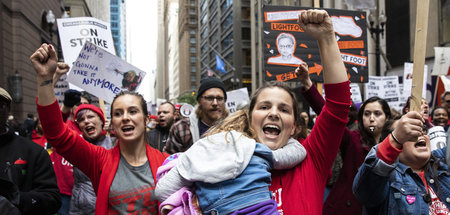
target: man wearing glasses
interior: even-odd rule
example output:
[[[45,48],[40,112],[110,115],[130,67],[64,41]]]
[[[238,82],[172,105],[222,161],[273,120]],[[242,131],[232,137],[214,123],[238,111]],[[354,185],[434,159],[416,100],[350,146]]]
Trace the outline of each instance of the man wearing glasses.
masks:
[[[195,113],[190,115],[189,118],[185,118],[180,120],[173,125],[170,131],[164,152],[171,154],[185,151],[194,143],[213,125],[220,120],[228,116],[228,111],[225,107],[225,103],[227,98],[226,95],[225,87],[222,81],[213,77],[209,77],[202,80],[197,93],[197,105],[195,111]]]

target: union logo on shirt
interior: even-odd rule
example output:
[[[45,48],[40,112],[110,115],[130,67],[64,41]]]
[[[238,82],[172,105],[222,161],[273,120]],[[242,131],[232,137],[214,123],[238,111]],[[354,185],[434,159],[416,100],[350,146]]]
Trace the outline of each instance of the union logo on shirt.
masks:
[[[16,165],[23,165],[27,164],[27,161],[20,158],[18,159],[13,163]]]

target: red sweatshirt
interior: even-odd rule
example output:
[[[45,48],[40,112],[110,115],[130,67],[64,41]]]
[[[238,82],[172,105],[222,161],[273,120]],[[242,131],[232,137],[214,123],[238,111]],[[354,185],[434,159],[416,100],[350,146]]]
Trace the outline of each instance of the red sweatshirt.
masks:
[[[69,129],[63,122],[61,113],[56,99],[51,105],[45,106],[37,104],[37,108],[42,125],[44,129],[44,133],[48,141],[57,151],[60,154],[75,166],[84,172],[91,180],[94,189],[97,195],[96,208],[96,214],[108,214],[109,210],[108,205],[108,201],[109,191],[117,170],[120,158],[120,153],[119,144],[115,147],[109,150],[102,147],[91,144],[75,132]],[[163,162],[166,156],[157,150],[152,148],[146,143],[146,150],[147,156],[155,183],[157,178],[155,178],[157,169]]]
[[[339,147],[348,118],[349,108],[351,104],[349,81],[341,83],[325,85],[326,102],[321,114],[317,117],[315,125],[310,134],[303,143],[303,145],[307,151],[307,157],[295,168],[283,171],[272,171],[272,184],[270,188],[278,204],[278,208],[281,214],[289,215],[306,214],[311,214],[318,215],[322,214],[323,200],[323,196],[327,178],[329,174],[332,164],[337,154]]]

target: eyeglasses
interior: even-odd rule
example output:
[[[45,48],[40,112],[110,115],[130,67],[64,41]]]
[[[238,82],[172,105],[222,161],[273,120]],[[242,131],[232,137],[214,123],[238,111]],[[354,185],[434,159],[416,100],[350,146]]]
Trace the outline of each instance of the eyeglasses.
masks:
[[[212,102],[211,103],[215,101],[213,100],[216,100],[218,104],[219,103],[223,103],[224,101],[224,97],[218,96],[217,97],[211,96],[203,96],[200,98],[202,98],[208,101],[208,102]]]
[[[444,102],[449,103],[450,103],[450,100],[447,100]]]

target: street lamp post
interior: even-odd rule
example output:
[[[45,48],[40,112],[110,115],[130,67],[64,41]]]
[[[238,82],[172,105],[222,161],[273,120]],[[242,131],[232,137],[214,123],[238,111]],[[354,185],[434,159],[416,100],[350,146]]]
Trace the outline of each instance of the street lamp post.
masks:
[[[376,76],[380,76],[381,75],[380,60],[380,53],[381,55],[380,46],[380,33],[383,38],[384,36],[384,27],[386,23],[387,19],[383,12],[379,14],[377,9],[377,15],[374,15],[372,12],[369,17],[370,24],[370,28],[369,29],[372,35],[375,35],[375,41],[376,45],[375,49],[376,61]]]
[[[50,40],[51,44],[53,41],[53,26],[56,20],[54,13],[53,14],[52,10],[50,10],[47,12],[46,19],[49,26],[49,30]]]
[[[17,103],[23,102],[22,101],[23,96],[22,85],[22,76],[18,73],[17,69],[16,72],[12,75],[8,75],[8,79],[7,77],[8,83],[8,90],[10,93],[14,102]]]

